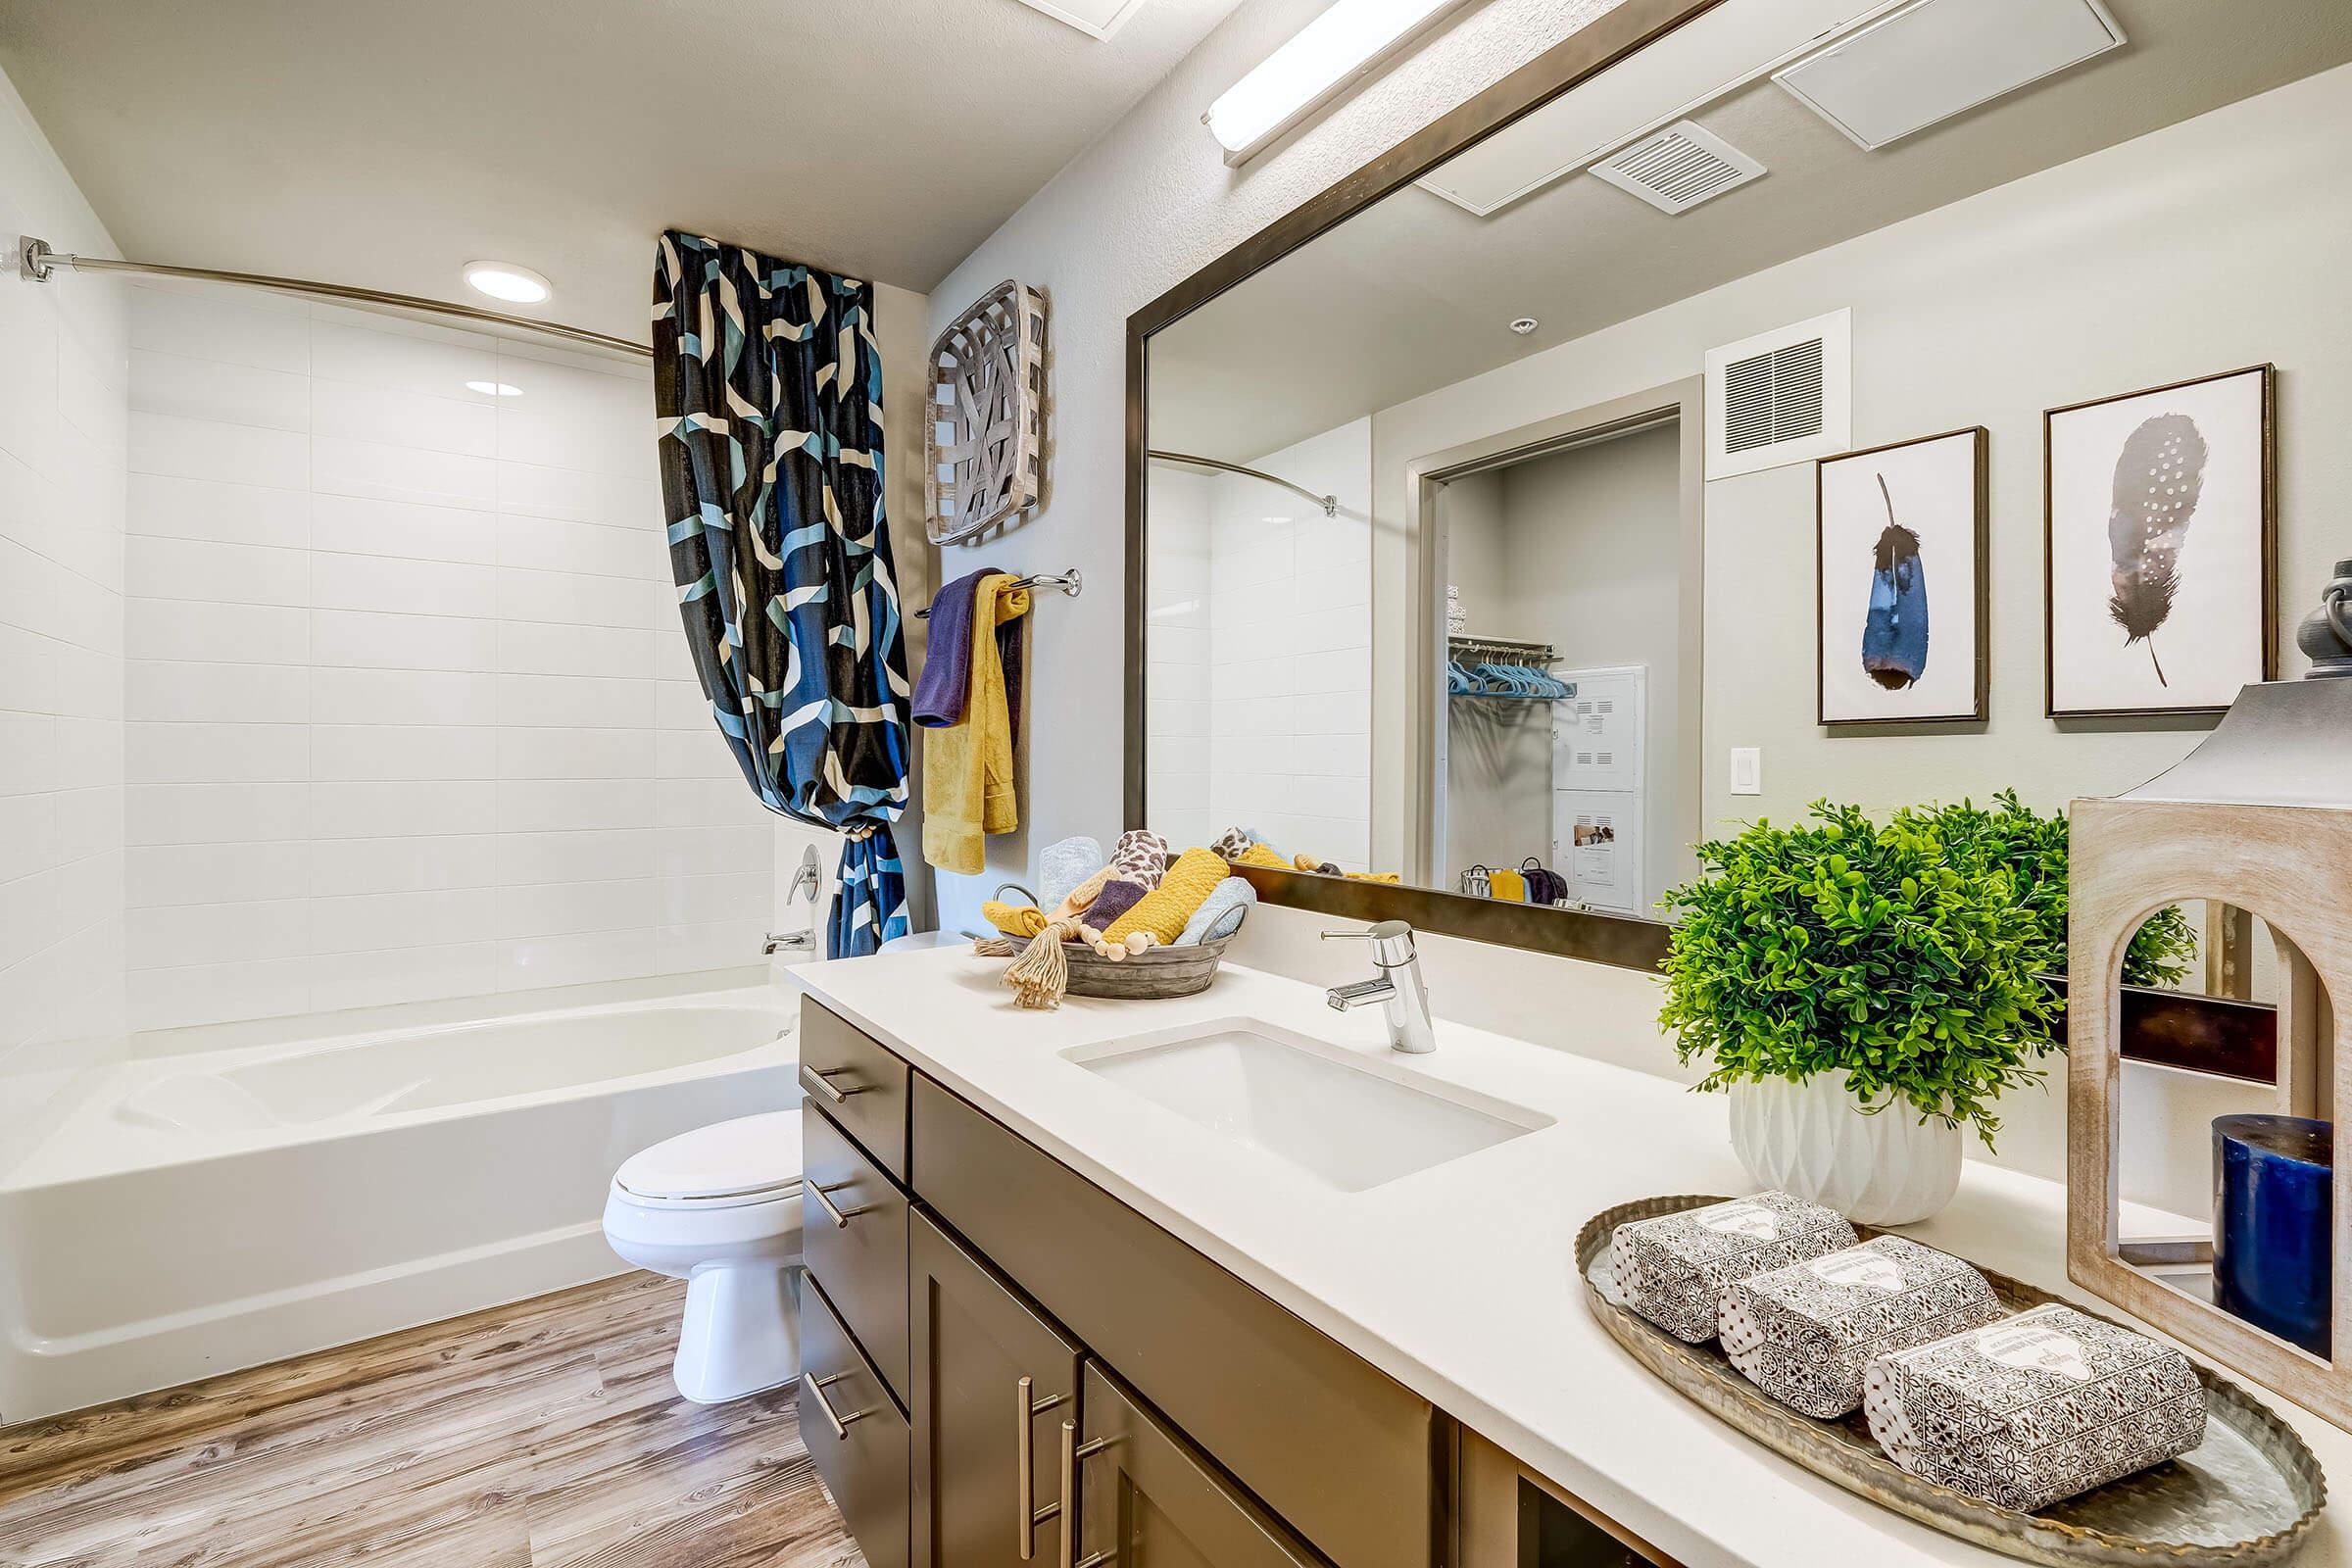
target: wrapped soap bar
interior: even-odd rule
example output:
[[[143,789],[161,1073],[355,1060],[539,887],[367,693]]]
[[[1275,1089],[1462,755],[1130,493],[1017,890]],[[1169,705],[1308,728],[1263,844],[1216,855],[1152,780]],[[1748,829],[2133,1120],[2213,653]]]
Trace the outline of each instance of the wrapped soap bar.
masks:
[[[1853,1246],[1857,1237],[1848,1221],[1837,1212],[1777,1191],[1748,1198],[1622,1224],[1613,1232],[1611,1264],[1615,1286],[1627,1305],[1688,1343],[1700,1343],[1716,1335],[1721,1295],[1726,1285],[1764,1271]]]
[[[1866,1369],[1864,1406],[1872,1434],[1894,1462],[1911,1473],[1996,1505],[2029,1512],[2186,1452],[2202,1443],[2207,1409],[2203,1389],[2189,1360],[2176,1348],[2055,1302],[1982,1328],[1877,1358]]]
[[[1775,1398],[1808,1415],[1830,1420],[1861,1405],[1864,1368],[1874,1357],[1992,1322],[2004,1314],[1988,1283],[1967,1262],[1899,1237],[1883,1236],[1866,1243],[1733,1282],[1721,1298],[1720,1330],[1723,1347],[1734,1366]]]

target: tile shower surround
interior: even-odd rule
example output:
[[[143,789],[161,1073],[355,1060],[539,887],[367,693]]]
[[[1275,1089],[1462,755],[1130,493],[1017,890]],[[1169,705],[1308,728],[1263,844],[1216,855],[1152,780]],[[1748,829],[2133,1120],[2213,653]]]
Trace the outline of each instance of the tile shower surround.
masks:
[[[757,963],[770,902],[772,822],[746,789],[709,718],[677,622],[654,459],[649,375],[642,368],[323,307],[143,288],[131,290],[125,639],[128,1022],[134,1030]]]

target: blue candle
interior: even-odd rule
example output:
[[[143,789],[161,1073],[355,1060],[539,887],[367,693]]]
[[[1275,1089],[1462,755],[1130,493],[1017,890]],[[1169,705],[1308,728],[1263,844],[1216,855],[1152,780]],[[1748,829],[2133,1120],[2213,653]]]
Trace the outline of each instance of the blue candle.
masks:
[[[2332,1127],[2330,1122],[2272,1114],[2245,1114],[2221,1117],[2213,1122],[2214,1275],[2217,1301],[2228,1311],[2321,1357],[2330,1354],[2332,1201]]]

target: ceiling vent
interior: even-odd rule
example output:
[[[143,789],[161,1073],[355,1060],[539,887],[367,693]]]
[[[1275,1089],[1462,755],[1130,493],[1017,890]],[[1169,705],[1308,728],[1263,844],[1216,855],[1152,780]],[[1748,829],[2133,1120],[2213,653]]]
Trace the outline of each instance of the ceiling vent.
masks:
[[[2111,50],[2127,40],[2097,0],[1917,0],[1776,73],[1775,81],[1860,146],[1871,151]]]
[[[1712,480],[1839,454],[1850,447],[1850,312],[1840,311],[1708,352],[1705,367],[1708,417],[1707,477]]]
[[[1594,164],[1590,172],[1670,215],[1677,215],[1763,175],[1763,166],[1686,119]]]

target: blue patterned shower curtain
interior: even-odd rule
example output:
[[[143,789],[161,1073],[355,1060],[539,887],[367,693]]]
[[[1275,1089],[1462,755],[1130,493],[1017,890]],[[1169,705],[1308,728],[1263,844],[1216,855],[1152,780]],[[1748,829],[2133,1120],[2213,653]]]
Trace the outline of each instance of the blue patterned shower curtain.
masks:
[[[827,944],[830,956],[861,956],[909,929],[902,866],[890,829],[907,801],[908,693],[901,613],[884,513],[881,368],[870,285],[674,230],[658,243],[652,318],[659,445],[673,570],[685,631],[714,718],[751,786],[771,811],[847,833]]]

